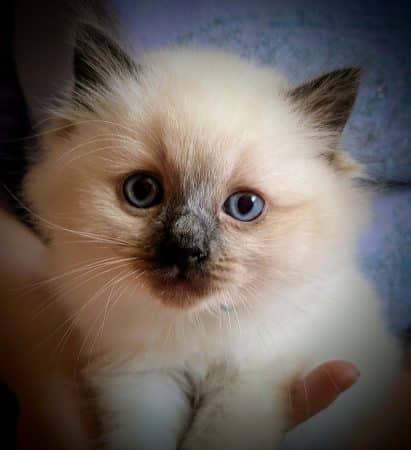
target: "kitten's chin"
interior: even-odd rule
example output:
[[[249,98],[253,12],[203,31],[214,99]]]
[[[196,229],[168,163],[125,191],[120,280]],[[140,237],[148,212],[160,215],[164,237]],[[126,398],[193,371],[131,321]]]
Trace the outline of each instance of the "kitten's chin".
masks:
[[[194,307],[200,304],[218,290],[207,278],[193,278],[185,276],[178,276],[170,278],[166,275],[160,276],[157,274],[156,276],[152,276],[149,283],[151,289],[156,298],[164,304],[169,307],[181,309],[186,309]]]

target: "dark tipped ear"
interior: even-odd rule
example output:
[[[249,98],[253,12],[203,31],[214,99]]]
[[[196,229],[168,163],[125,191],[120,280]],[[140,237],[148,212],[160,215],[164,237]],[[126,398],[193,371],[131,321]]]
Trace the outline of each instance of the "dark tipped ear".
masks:
[[[78,27],[76,35],[74,55],[74,92],[78,96],[87,91],[100,87],[104,87],[110,74],[117,73],[125,73],[129,74],[137,72],[137,67],[133,60],[109,37],[105,35],[102,31],[88,24],[83,24]]]
[[[356,98],[361,75],[361,68],[347,68],[334,71],[306,83],[290,91],[289,95],[293,101],[298,102],[303,111],[313,116],[316,121],[321,127],[325,127],[337,132],[342,132],[349,116]]]

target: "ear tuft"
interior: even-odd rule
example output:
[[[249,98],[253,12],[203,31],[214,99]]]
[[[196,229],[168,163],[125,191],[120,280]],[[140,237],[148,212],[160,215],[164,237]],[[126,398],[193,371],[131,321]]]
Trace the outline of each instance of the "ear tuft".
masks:
[[[337,150],[324,155],[329,163],[337,172],[344,173],[348,175],[353,178],[357,178],[363,176],[363,171],[361,165],[355,161],[352,157],[345,152]]]
[[[354,103],[356,98],[362,72],[361,68],[346,68],[333,71],[306,83],[292,90],[288,94],[292,101],[297,102],[300,108],[306,113],[311,115],[320,127],[324,127],[336,132],[342,132],[351,112]]]
[[[82,103],[82,94],[89,92],[97,88],[106,86],[107,80],[112,74],[133,74],[137,72],[137,66],[134,62],[118,45],[118,44],[99,29],[89,24],[81,24],[78,28],[75,41],[74,58],[74,93],[78,100]]]

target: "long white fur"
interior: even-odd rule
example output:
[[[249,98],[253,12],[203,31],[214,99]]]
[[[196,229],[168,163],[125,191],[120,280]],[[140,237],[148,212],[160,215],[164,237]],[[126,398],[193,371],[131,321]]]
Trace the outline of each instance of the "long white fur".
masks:
[[[34,164],[25,180],[25,197],[38,216],[39,226],[50,239],[50,258],[55,274],[62,275],[54,285],[76,328],[93,343],[82,350],[90,363],[84,371],[95,389],[107,447],[115,450],[138,449],[243,450],[277,448],[283,437],[289,413],[287,387],[292,379],[327,359],[344,359],[355,363],[362,373],[358,383],[325,411],[290,433],[285,440],[290,448],[332,449],[342,446],[356,424],[381,401],[399,365],[399,347],[387,330],[376,295],[354,262],[355,240],[367,219],[368,197],[353,187],[349,175],[332,170],[319,156],[331,141],[285,99],[289,85],[269,68],[257,67],[234,56],[218,52],[172,49],[143,56],[140,61],[145,70],[138,79],[112,72],[107,91],[93,97],[94,112],[78,110],[67,103],[58,113],[64,121],[52,120],[42,139],[43,155]],[[262,259],[258,270],[247,266],[236,268],[235,281],[194,308],[181,310],[164,306],[146,284],[144,271],[135,272],[128,264],[105,266],[105,271],[84,274],[83,283],[69,270],[88,261],[126,255],[127,239],[139,234],[141,220],[119,203],[114,180],[139,168],[154,157],[147,142],[156,142],[159,127],[170,158],[177,165],[194,165],[200,154],[210,159],[210,170],[218,170],[223,188],[234,177],[265,194],[273,232],[251,240],[252,227],[244,234],[244,241],[232,240],[239,256],[254,252]],[[70,132],[54,132],[54,128],[70,126]],[[286,210],[297,210],[291,219]]]

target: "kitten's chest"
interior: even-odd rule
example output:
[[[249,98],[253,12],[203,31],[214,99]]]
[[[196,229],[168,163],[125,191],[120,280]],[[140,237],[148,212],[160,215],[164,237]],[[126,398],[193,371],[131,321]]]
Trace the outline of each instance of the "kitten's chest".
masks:
[[[300,364],[302,359],[307,362],[323,348],[322,356],[337,345],[340,325],[346,322],[347,311],[353,310],[344,306],[345,302],[338,301],[324,303],[318,299],[318,290],[315,290],[315,301],[310,298],[311,290],[306,289],[295,293],[286,298],[281,298],[270,293],[250,310],[221,310],[219,317],[203,316],[177,319],[165,314],[149,314],[145,311],[134,309],[135,314],[122,314],[117,317],[112,315],[111,323],[106,325],[110,332],[105,343],[103,363],[97,362],[101,366],[106,361],[111,365],[122,365],[126,360],[128,369],[135,372],[155,370],[186,372],[200,380],[216,367],[226,366],[238,371],[256,367],[262,368],[272,364],[288,366],[290,361],[294,364]]]
[[[272,344],[276,339],[276,329],[274,325],[274,321],[266,317],[266,321],[247,320],[243,317],[228,317],[228,312],[223,313],[226,320],[185,323],[163,332],[150,330],[149,324],[141,325],[136,331],[126,347],[114,347],[107,354],[105,359],[112,364],[113,360],[123,361],[127,360],[127,370],[138,372],[159,370],[164,371],[174,371],[187,373],[192,379],[201,382],[211,373],[222,368],[230,371],[243,370],[249,367],[265,364],[276,359],[278,347]]]

